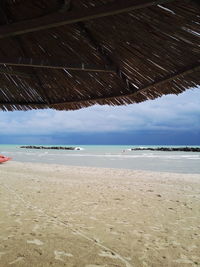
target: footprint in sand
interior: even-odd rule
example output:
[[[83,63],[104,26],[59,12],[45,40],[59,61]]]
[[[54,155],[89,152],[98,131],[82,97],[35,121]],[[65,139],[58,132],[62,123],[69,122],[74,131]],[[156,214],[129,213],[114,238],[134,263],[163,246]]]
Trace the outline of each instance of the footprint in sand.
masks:
[[[176,259],[178,260],[174,260],[172,261],[178,263],[183,264],[191,264],[194,262],[188,259]]]
[[[91,216],[89,218],[96,221],[99,220],[95,217]]]
[[[0,252],[0,260],[2,256],[6,254],[6,252]]]
[[[34,244],[39,246],[45,244],[43,242],[37,239],[33,239],[35,240],[27,240],[27,243],[30,244]]]
[[[124,258],[120,255],[111,251],[106,250],[102,250],[104,251],[101,251],[98,255],[102,257],[107,257],[109,258],[121,260],[124,264],[125,262],[125,266],[128,267],[132,267],[132,266],[127,260],[127,258]]]
[[[102,252],[98,254],[99,256],[104,257],[114,258],[114,259],[118,258],[115,254],[115,253],[108,251],[100,251]]]
[[[15,219],[15,222],[19,224],[22,224],[22,222],[20,218],[16,218],[18,219]]]
[[[24,259],[24,257],[20,257],[22,256],[19,257],[15,260],[9,263],[9,265],[11,265],[16,263]]]
[[[109,232],[114,235],[119,235],[119,233],[114,231]]]
[[[63,261],[64,263],[64,259],[61,257],[72,257],[74,256],[70,253],[67,253],[63,251],[59,251],[55,250],[54,252],[55,258],[56,260]]]
[[[37,224],[33,227],[32,231],[34,232],[38,232],[36,231],[40,228],[39,224]]]

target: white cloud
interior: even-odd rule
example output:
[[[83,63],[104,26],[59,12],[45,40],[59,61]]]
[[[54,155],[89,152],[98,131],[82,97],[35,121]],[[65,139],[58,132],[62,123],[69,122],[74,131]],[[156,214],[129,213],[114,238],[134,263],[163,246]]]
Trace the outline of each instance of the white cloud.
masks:
[[[67,111],[43,110],[20,112],[0,112],[0,134],[48,134],[68,132],[108,132],[117,131],[140,130],[162,130],[166,129],[187,130],[187,129],[200,131],[200,88],[193,90],[189,90],[179,96],[171,95],[162,97],[153,101],[147,101],[139,104],[135,104],[127,106],[114,107],[104,106],[96,106],[89,108],[76,111]]]

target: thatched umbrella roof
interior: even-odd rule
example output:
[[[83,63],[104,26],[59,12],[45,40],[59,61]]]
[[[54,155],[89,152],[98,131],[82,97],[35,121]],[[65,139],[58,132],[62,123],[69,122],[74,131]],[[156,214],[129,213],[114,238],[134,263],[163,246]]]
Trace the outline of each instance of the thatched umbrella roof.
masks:
[[[63,110],[72,110],[97,104],[120,105],[124,104],[137,103],[150,99],[154,99],[166,94],[178,94],[189,88],[200,84],[200,5],[198,0],[81,0],[1,0],[0,5],[0,110],[22,110],[48,108]]]

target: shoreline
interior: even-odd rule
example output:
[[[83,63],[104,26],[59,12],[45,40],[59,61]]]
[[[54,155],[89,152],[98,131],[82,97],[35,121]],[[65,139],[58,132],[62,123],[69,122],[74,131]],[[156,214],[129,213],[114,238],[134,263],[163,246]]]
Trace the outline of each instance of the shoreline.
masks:
[[[0,208],[1,217],[0,238],[0,266],[6,266],[10,265],[17,266],[83,266],[87,267],[106,266],[124,266],[128,267],[135,266],[199,266],[200,262],[199,250],[200,242],[199,210],[200,200],[200,178],[198,174],[165,173],[134,170],[68,166],[55,164],[24,163],[12,161],[0,166],[0,200],[2,204]]]
[[[17,164],[34,165],[38,165],[57,166],[62,166],[68,168],[75,168],[73,169],[81,168],[90,170],[96,169],[98,172],[99,168],[100,170],[105,169],[103,170],[123,171],[136,172],[153,173],[165,173],[167,174],[190,175],[188,176],[192,175],[200,177],[200,173],[188,172],[180,172],[160,170],[153,170],[139,169],[135,169],[119,167],[110,167],[92,166],[73,165],[68,165],[60,163],[42,162],[21,161],[14,160],[13,159],[10,161],[5,163],[4,165],[7,164],[15,163]]]
[[[176,152],[168,151],[164,152],[160,151],[129,151],[127,147],[115,147],[117,146],[110,147],[96,146],[92,147],[80,147],[80,151],[64,150],[46,150],[22,149],[14,147],[6,147],[1,149],[1,153],[6,156],[10,157],[14,160],[20,162],[36,162],[41,163],[41,162],[53,164],[59,164],[71,166],[81,166],[96,167],[137,170],[157,171],[179,173],[193,173],[200,174],[200,153],[196,152]]]

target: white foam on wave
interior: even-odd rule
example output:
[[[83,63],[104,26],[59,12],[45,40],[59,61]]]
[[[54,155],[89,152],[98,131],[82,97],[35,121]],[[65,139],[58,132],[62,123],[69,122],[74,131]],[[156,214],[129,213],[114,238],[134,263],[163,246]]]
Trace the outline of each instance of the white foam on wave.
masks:
[[[80,147],[75,147],[75,150],[86,150],[84,148]]]
[[[125,151],[140,151],[138,150],[133,150],[136,149],[146,149],[146,147],[137,147],[133,148],[129,148],[124,150]]]
[[[186,158],[190,157],[191,158],[200,158],[200,155],[194,155],[188,154],[190,155],[180,155],[181,157]]]

